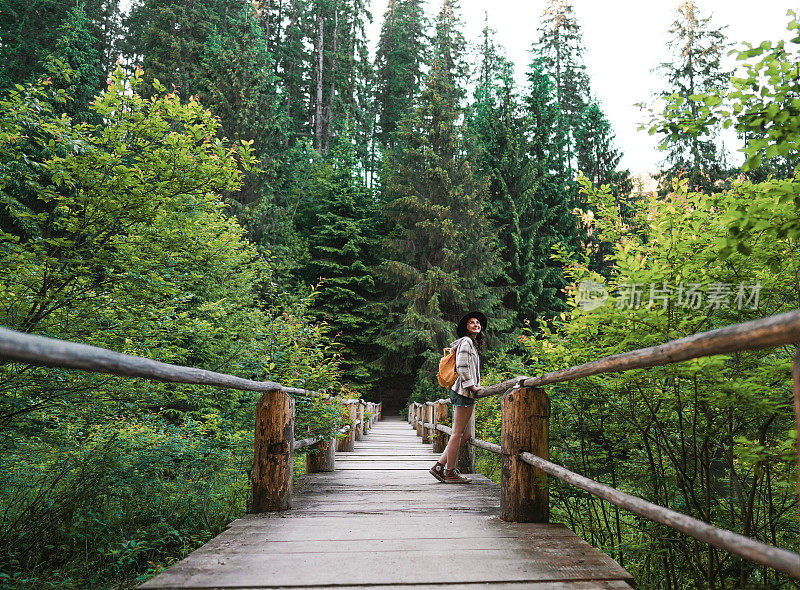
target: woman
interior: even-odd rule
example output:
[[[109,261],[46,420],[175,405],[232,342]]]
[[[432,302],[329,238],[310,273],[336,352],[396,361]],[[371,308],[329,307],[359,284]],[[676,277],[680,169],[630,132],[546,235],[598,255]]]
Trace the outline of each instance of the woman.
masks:
[[[458,339],[450,345],[456,352],[456,370],[458,377],[451,388],[450,397],[453,407],[452,435],[442,455],[435,465],[430,469],[430,473],[440,481],[447,483],[472,483],[469,479],[462,476],[455,467],[462,439],[473,412],[476,394],[483,389],[480,385],[480,362],[478,350],[482,343],[487,325],[487,317],[481,312],[468,312],[459,322],[457,329]]]

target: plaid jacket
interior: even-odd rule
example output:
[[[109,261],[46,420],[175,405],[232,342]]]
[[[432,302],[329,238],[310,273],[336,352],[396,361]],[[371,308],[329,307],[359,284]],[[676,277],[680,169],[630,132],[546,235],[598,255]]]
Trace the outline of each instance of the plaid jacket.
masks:
[[[455,367],[458,377],[451,388],[452,391],[469,398],[474,398],[474,393],[469,387],[480,385],[480,363],[477,349],[471,337],[465,336],[451,343],[450,347],[456,349]]]

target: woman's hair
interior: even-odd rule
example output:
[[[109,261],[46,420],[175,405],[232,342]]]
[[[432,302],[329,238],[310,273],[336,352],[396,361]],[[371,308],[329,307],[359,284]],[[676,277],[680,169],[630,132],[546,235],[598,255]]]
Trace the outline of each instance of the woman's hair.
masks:
[[[469,333],[470,338],[471,336],[475,342],[477,347],[480,348],[482,347],[485,339],[485,335],[482,329],[481,331],[474,335],[470,334]]]

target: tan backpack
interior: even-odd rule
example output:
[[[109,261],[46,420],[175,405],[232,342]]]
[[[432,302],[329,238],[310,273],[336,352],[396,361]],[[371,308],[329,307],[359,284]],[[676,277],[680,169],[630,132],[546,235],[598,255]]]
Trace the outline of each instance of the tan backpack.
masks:
[[[455,368],[456,352],[456,348],[443,348],[444,355],[439,362],[439,366],[437,376],[437,380],[441,386],[449,389],[455,382],[458,376]]]

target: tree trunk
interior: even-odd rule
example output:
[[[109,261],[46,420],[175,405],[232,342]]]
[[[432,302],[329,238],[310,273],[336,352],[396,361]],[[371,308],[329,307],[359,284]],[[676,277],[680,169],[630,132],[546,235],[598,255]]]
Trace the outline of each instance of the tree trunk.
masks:
[[[323,124],[323,77],[324,55],[324,21],[321,7],[317,16],[318,25],[317,46],[317,65],[316,78],[317,86],[315,116],[315,147],[321,154],[322,150]]]

